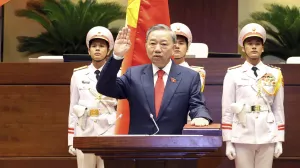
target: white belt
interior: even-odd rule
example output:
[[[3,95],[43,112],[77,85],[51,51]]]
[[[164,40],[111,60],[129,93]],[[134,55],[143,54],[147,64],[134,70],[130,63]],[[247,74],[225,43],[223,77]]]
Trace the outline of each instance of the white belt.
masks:
[[[269,110],[267,105],[255,105],[249,106],[251,105],[245,105],[244,108],[245,112],[250,113],[254,112],[255,114],[255,112],[259,113],[260,112],[264,112]]]

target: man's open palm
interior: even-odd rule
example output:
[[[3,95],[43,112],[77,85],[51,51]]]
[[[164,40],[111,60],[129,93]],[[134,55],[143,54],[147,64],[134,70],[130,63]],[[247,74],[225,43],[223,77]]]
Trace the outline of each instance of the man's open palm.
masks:
[[[117,56],[123,57],[128,51],[129,50],[131,45],[130,38],[130,29],[126,27],[123,27],[122,30],[120,30],[117,36],[115,43],[114,50],[114,54]]]

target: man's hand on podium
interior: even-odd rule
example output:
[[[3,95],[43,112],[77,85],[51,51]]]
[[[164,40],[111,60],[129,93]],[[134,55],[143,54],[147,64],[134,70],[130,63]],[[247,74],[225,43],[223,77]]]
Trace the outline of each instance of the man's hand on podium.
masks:
[[[207,119],[203,118],[195,118],[191,121],[191,125],[194,126],[200,126],[198,127],[202,126],[206,126],[209,125],[209,121]]]
[[[76,150],[77,149],[73,148],[72,144],[70,147],[69,145],[69,152],[71,155],[76,156]]]

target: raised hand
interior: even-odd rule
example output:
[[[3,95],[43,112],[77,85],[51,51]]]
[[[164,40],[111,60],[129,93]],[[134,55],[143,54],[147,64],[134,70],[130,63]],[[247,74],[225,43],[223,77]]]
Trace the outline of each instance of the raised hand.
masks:
[[[122,30],[120,30],[117,36],[114,47],[114,54],[117,56],[123,57],[127,52],[130,48],[131,44],[130,39],[130,29],[127,27],[123,27]]]

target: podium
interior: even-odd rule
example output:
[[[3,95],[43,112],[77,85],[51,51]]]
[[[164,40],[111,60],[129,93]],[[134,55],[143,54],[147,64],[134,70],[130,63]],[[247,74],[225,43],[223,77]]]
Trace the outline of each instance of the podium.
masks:
[[[192,161],[192,160],[196,160],[207,154],[217,151],[222,145],[222,137],[219,123],[205,127],[195,127],[186,125],[182,135],[116,135],[110,136],[88,137],[74,137],[74,148],[80,149],[84,153],[93,153],[105,160],[122,160],[126,159],[141,160],[165,160],[180,159]],[[188,134],[190,130],[195,135]],[[197,162],[193,162],[195,163],[193,167],[197,167]]]

